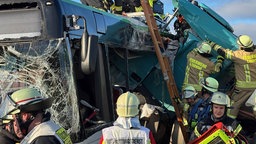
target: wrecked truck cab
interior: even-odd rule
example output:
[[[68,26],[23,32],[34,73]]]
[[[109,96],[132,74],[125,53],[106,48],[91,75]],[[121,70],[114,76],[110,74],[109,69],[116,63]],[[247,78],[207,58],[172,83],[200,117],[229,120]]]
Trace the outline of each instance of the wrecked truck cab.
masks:
[[[0,15],[1,19],[0,38],[0,71],[1,75],[0,86],[0,91],[2,98],[8,93],[26,87],[34,87],[38,88],[45,94],[54,98],[53,105],[50,110],[52,114],[52,119],[64,127],[71,136],[74,143],[83,141],[94,133],[101,130],[105,126],[109,126],[108,123],[114,121],[116,117],[115,108],[115,101],[122,91],[130,90],[139,92],[148,97],[153,102],[159,105],[158,99],[164,101],[169,98],[165,86],[161,81],[162,76],[158,64],[153,48],[153,44],[146,25],[140,21],[118,15],[111,14],[79,3],[68,0],[10,0],[10,1],[0,1]],[[170,110],[173,119],[175,117],[174,112]],[[170,102],[165,103],[171,107]]]
[[[175,58],[174,70],[175,80],[178,88],[182,88],[181,87],[183,83],[183,78],[177,77],[177,75],[182,73],[182,76],[184,76],[186,65],[186,54],[197,46],[197,43],[200,43],[202,41],[210,41],[214,42],[227,49],[236,50],[238,49],[238,44],[237,46],[236,40],[238,36],[233,33],[235,30],[230,26],[228,22],[215,12],[207,6],[202,3],[198,3],[198,5],[194,5],[194,4],[188,1],[184,0],[180,0],[177,2],[176,0],[175,4],[177,8],[179,13],[184,16],[184,19],[188,22],[191,27],[191,32],[189,32],[186,41],[179,49]],[[217,74],[211,76],[215,77],[220,83],[219,90],[228,94],[231,96],[235,82],[234,75],[233,63],[228,60],[224,60],[222,70]],[[253,122],[254,124],[256,119],[252,115],[252,107],[247,107],[244,105],[240,110],[239,114],[237,119],[239,120],[246,134],[249,139],[253,139],[253,136],[256,131],[256,127],[251,127]],[[216,57],[217,53],[213,52],[212,54]],[[249,128],[246,124],[250,123]]]

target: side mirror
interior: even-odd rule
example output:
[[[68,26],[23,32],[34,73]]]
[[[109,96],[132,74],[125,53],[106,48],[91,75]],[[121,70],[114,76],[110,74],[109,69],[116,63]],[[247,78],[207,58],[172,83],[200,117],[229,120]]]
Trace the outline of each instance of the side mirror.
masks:
[[[81,68],[84,74],[89,74],[95,71],[96,64],[98,55],[98,36],[92,35],[88,36],[87,32],[84,32],[81,39]]]
[[[84,74],[90,74],[95,71],[96,64],[98,53],[98,36],[92,35],[88,35],[88,33],[86,27],[86,20],[83,16],[73,15],[69,15],[65,17],[66,19],[66,29],[67,31],[74,30],[78,30],[83,29],[83,33],[81,39],[81,68]],[[81,21],[78,20],[82,20],[82,24]]]

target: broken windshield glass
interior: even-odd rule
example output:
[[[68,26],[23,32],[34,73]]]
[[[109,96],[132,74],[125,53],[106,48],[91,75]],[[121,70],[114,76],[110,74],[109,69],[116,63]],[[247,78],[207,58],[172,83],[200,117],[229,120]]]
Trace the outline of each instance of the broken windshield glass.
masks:
[[[23,87],[35,87],[41,89],[41,91],[47,95],[56,98],[51,109],[52,115],[53,120],[60,124],[71,133],[75,133],[79,131],[79,111],[77,105],[77,100],[72,69],[73,65],[72,65],[70,52],[68,51],[64,38],[59,38],[61,39],[45,40],[30,42],[18,43],[6,45],[0,45],[0,73],[1,77],[0,82],[0,92],[1,96],[5,95],[9,92],[19,89]]]

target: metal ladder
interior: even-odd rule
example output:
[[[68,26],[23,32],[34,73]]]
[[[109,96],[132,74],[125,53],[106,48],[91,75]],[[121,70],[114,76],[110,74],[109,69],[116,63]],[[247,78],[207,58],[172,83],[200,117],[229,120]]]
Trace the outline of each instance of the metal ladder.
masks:
[[[164,53],[165,51],[164,46],[161,35],[160,35],[154,16],[153,11],[150,5],[149,4],[148,0],[141,0],[141,4],[144,12],[147,24],[153,41],[156,54],[162,71],[163,77],[166,82],[171,101],[175,111],[178,123],[179,123],[184,139],[186,143],[188,142],[188,138],[186,130],[186,128],[183,124],[183,119],[179,109],[177,101],[179,98],[179,93],[173,76],[171,67],[170,66],[169,59],[166,54],[165,56]]]

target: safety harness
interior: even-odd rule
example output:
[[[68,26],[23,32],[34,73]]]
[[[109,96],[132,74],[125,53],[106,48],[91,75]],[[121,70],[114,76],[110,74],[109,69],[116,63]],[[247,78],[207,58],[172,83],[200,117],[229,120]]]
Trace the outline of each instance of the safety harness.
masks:
[[[199,99],[195,105],[194,105],[192,109],[189,113],[189,118],[190,126],[193,127],[197,124],[192,124],[192,122],[196,122],[196,123],[200,121],[207,116],[207,115],[210,111],[210,107],[211,108],[209,104],[208,103],[209,99],[205,100],[201,99]]]

